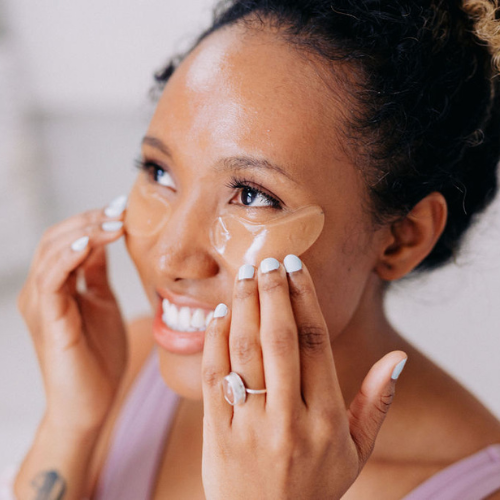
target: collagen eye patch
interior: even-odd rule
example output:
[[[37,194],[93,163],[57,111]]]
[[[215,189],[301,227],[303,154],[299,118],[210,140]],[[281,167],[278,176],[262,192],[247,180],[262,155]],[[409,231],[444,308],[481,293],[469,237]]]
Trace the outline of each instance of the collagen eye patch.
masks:
[[[321,234],[324,224],[324,213],[320,206],[314,205],[308,205],[290,213],[280,215],[269,220],[264,223],[249,220],[232,213],[221,215],[216,219],[211,232],[211,240],[215,249],[233,270],[237,270],[242,264],[250,264],[256,266],[265,258],[273,257],[281,261],[288,254],[301,255],[312,246]]]
[[[128,199],[128,204],[124,222],[125,231],[133,236],[142,237],[150,237],[159,233],[162,229],[170,217],[172,208],[169,202],[159,190],[157,185],[150,183],[141,174],[133,186]]]
[[[324,212],[319,205],[308,205],[294,211],[271,216],[254,208],[252,216],[248,215],[242,207],[225,208],[222,213],[214,214],[215,221],[207,227],[212,246],[234,272],[243,264],[258,266],[261,260],[271,256],[282,261],[287,254],[301,255],[312,246],[321,234],[324,224]],[[134,237],[149,238],[154,237],[167,228],[172,212],[172,207],[161,188],[155,183],[148,181],[147,177],[140,175],[133,187],[128,198],[128,204],[125,216],[125,231]]]

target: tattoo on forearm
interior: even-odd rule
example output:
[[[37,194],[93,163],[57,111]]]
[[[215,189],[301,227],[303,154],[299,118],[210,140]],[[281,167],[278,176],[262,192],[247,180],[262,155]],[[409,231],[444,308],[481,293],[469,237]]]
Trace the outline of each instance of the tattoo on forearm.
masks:
[[[39,473],[31,483],[36,490],[36,495],[33,500],[63,500],[66,490],[66,482],[62,476],[55,470],[47,470]]]

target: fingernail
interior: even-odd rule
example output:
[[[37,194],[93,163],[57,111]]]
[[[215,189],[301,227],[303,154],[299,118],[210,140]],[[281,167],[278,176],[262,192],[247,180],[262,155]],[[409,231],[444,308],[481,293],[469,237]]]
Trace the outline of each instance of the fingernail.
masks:
[[[214,318],[218,318],[226,316],[228,309],[226,305],[222,303],[220,303],[216,308],[213,315]]]
[[[285,257],[283,262],[287,273],[290,273],[298,271],[302,269],[302,263],[300,259],[296,256],[292,254],[290,254]]]
[[[115,217],[121,215],[125,209],[127,204],[128,199],[126,195],[121,195],[111,201],[104,211],[105,215],[109,217]]]
[[[89,241],[89,237],[88,236],[84,236],[74,241],[71,245],[71,249],[76,252],[84,250],[87,246]]]
[[[391,378],[393,380],[397,380],[404,368],[407,360],[407,358],[398,363],[395,367],[392,373]]]
[[[122,228],[124,222],[120,221],[107,221],[101,224],[101,226],[104,231],[110,231],[108,232],[116,231]]]
[[[266,258],[261,262],[260,267],[262,273],[266,273],[279,269],[279,262],[277,259],[273,258]]]
[[[254,275],[254,266],[247,264],[243,264],[239,269],[238,276],[238,280],[252,279]]]

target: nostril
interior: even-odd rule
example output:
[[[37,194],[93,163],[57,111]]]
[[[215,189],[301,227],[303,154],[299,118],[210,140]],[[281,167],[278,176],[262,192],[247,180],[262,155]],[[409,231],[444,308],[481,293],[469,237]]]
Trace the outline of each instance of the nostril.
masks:
[[[170,247],[162,247],[161,250],[157,250],[156,258],[154,258],[156,271],[160,274],[169,276],[172,281],[176,281],[189,279],[193,280],[206,279],[216,276],[220,271],[219,263],[210,252],[210,248],[201,246],[189,245],[181,245],[177,242]]]

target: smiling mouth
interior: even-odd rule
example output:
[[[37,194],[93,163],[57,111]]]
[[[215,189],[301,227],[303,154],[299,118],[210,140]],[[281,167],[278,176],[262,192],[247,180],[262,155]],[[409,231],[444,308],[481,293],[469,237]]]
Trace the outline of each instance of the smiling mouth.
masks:
[[[162,299],[162,320],[165,325],[172,330],[182,332],[191,332],[204,331],[208,325],[213,316],[214,311],[209,311],[199,308],[193,308],[185,306],[179,307],[172,303],[167,299]]]

